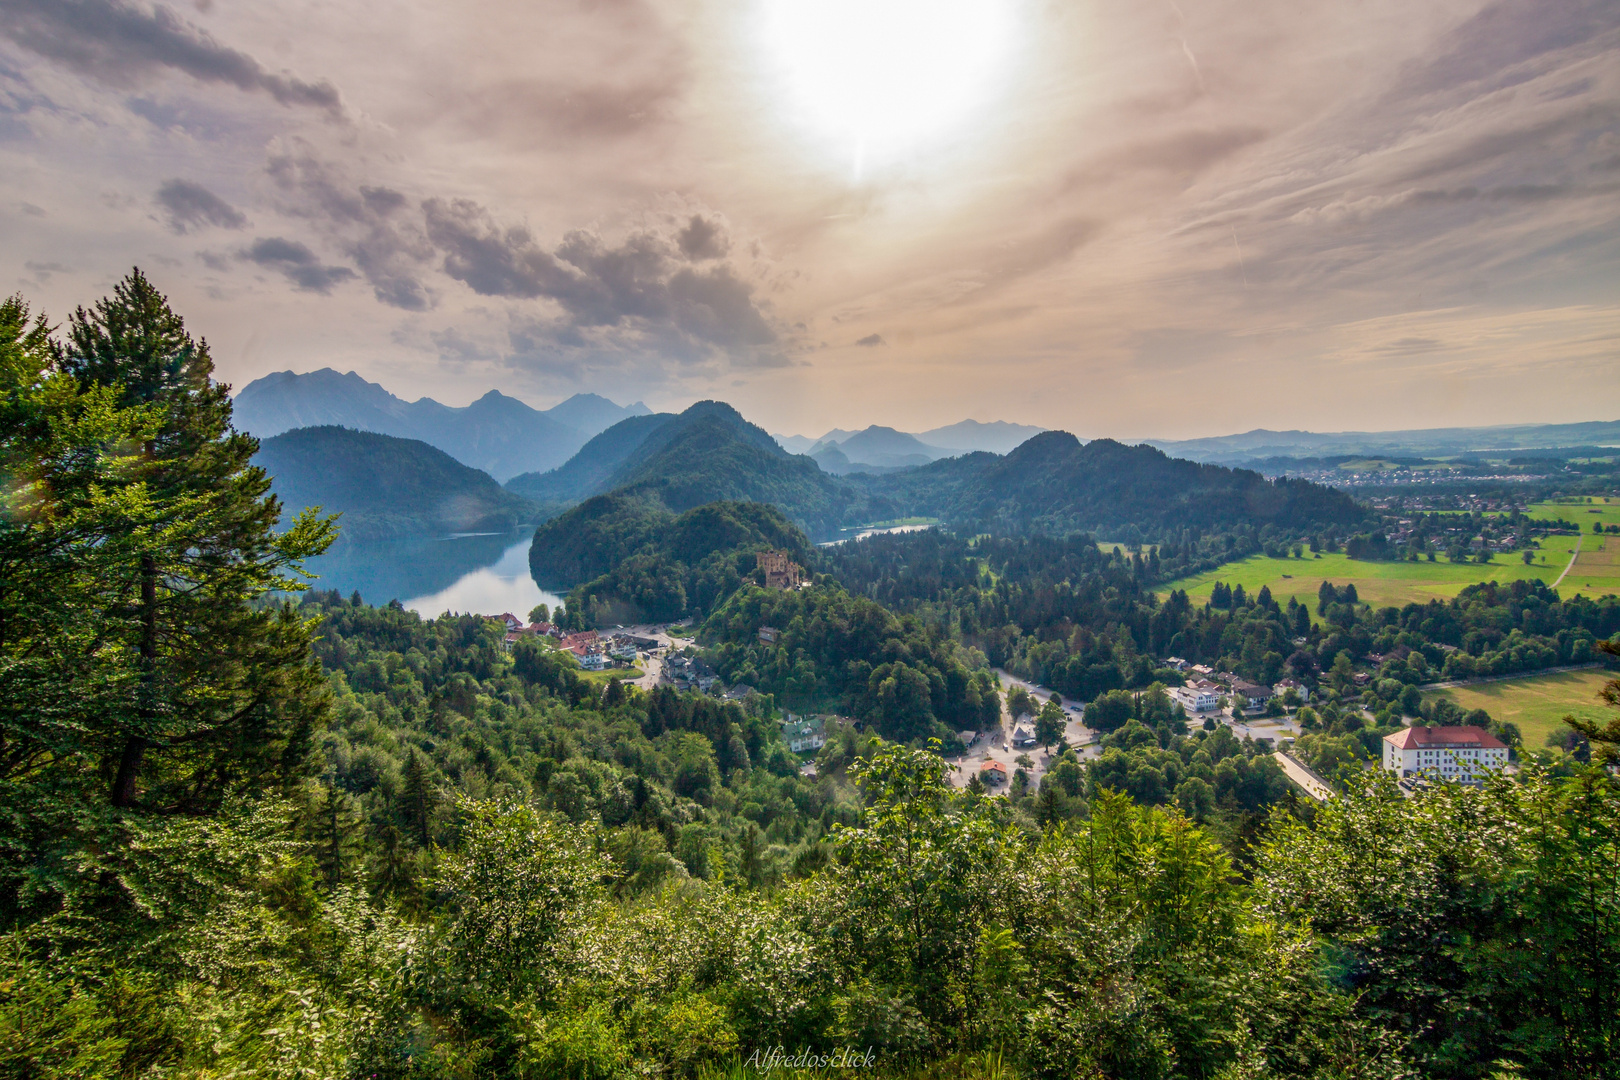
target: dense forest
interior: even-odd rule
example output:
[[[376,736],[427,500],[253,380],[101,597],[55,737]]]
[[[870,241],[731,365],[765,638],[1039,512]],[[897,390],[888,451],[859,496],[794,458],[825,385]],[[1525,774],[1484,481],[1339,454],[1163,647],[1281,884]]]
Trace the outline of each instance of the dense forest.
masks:
[[[331,426],[301,428],[264,440],[253,461],[272,477],[275,496],[292,511],[314,506],[342,512],[342,531],[348,539],[380,539],[479,531],[508,531],[536,519],[537,506],[501,487],[485,473],[469,467],[424,442]]]
[[[788,696],[845,695],[871,722],[839,726],[810,769],[783,745],[771,692],[737,703],[664,689],[645,694],[528,642],[506,651],[500,625],[473,617],[435,619],[303,587],[300,565],[332,542],[332,523],[306,513],[287,526],[207,354],[139,272],[55,329],[16,299],[0,304],[0,1057],[3,1077],[611,1078],[757,1076],[784,1060],[893,1077],[1614,1077],[1620,1028],[1620,799],[1594,728],[1595,762],[1404,794],[1372,772],[1323,805],[1303,805],[1280,781],[1269,753],[1220,729],[1189,730],[1139,661],[1154,638],[1222,624],[1212,641],[1238,659],[1288,613],[1253,597],[1160,623],[1138,561],[1077,542],[995,538],[957,550],[930,539],[956,569],[889,581],[884,546],[830,553],[815,586],[791,594],[739,585],[706,620],[703,640]],[[1099,760],[1062,755],[1040,792],[957,790],[918,720],[999,694],[980,641],[1007,662],[1105,660],[1129,688]],[[1481,634],[1476,660],[1521,637],[1574,642],[1603,629],[1604,611],[1501,589],[1407,625],[1337,595],[1310,616],[1309,651],[1409,633],[1408,669],[1433,636]],[[740,647],[749,618],[769,614],[798,651],[783,659]],[[844,634],[859,634],[872,669],[850,669]]]

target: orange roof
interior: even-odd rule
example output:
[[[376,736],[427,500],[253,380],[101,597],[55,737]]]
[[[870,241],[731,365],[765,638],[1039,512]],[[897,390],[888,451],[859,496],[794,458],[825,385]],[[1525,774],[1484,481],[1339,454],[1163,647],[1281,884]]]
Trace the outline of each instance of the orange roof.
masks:
[[[1386,736],[1385,740],[1400,749],[1453,748],[1506,748],[1505,744],[1485,730],[1475,727],[1437,727],[1413,726]]]
[[[1006,772],[1006,766],[998,761],[988,760],[981,767],[981,772],[988,771],[993,771]]]

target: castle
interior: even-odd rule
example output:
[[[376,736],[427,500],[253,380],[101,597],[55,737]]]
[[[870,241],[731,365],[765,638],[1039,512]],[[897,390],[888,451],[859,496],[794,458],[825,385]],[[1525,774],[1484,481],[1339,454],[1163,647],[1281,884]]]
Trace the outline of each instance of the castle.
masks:
[[[764,550],[757,553],[757,567],[764,571],[766,588],[789,589],[796,588],[804,581],[803,572],[799,566],[791,560],[789,551]]]

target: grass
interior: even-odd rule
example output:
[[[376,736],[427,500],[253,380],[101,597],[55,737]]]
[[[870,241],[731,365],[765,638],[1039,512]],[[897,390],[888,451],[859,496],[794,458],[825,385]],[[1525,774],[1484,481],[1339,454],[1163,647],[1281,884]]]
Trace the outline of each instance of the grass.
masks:
[[[1620,525],[1620,498],[1593,496],[1590,502],[1545,502],[1533,504],[1526,508],[1526,515],[1534,519],[1569,520],[1577,525],[1583,533],[1590,534],[1592,522],[1601,522],[1606,526]]]
[[[1604,723],[1614,718],[1616,712],[1596,697],[1599,691],[1614,675],[1602,668],[1476,684],[1429,692],[1424,700],[1445,697],[1467,711],[1483,707],[1494,719],[1513,722],[1518,726],[1527,749],[1545,746],[1546,735],[1563,728],[1562,717],[1567,714]]]
[[[599,671],[589,671],[581,670],[579,674],[583,680],[604,685],[612,679],[617,678],[624,682],[631,682],[641,678],[646,673],[638,667],[628,668],[609,668]]]
[[[1371,562],[1351,560],[1341,553],[1294,559],[1257,555],[1161,586],[1157,591],[1163,598],[1173,589],[1185,589],[1195,605],[1207,601],[1216,582],[1242,586],[1251,595],[1267,585],[1276,601],[1285,604],[1291,595],[1314,607],[1318,590],[1324,579],[1339,587],[1354,582],[1361,600],[1374,606],[1397,606],[1453,597],[1468,585],[1489,581],[1505,582],[1529,578],[1553,582],[1567,564],[1574,537],[1553,537],[1537,555],[1537,563],[1526,566],[1517,554],[1499,555],[1491,564],[1451,563],[1442,557],[1436,562]],[[1615,548],[1620,549],[1620,537],[1615,537]]]

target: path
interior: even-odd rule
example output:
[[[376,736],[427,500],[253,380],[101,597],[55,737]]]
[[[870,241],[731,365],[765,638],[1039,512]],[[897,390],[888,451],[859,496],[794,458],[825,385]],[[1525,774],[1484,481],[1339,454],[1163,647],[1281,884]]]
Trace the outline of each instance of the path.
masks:
[[[1569,563],[1555,581],[1551,585],[1552,588],[1556,588],[1573,568],[1578,558],[1581,549],[1581,545],[1585,535],[1577,532],[1577,542],[1572,552],[1571,558]]]
[[[1327,785],[1312,771],[1308,769],[1288,754],[1279,752],[1273,756],[1286,775],[1310,797],[1322,803],[1334,796],[1333,790]]]

